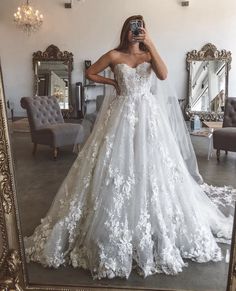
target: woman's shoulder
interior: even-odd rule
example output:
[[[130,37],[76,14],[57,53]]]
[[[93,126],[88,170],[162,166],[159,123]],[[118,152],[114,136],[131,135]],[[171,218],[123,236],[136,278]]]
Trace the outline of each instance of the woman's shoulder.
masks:
[[[119,60],[121,57],[122,53],[114,49],[112,50],[111,50],[106,53],[105,54],[104,56],[108,63],[112,66],[112,64],[116,63],[118,59]]]
[[[119,57],[121,54],[121,52],[114,49],[113,49],[109,51],[105,54],[110,58],[113,59]]]

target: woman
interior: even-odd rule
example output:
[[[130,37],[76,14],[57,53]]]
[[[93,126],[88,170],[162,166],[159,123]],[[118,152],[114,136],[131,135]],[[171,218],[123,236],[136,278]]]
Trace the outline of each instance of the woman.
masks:
[[[158,78],[162,80],[166,79],[167,75],[167,68],[165,64],[158,53],[155,47],[145,29],[145,24],[143,20],[142,16],[130,16],[125,22],[122,29],[121,33],[120,42],[119,46],[115,49],[107,53],[103,56],[92,66],[87,70],[86,77],[98,83],[102,83],[112,85],[115,87],[118,94],[120,92],[118,84],[116,80],[105,78],[97,74],[109,66],[114,71],[115,66],[119,64],[125,64],[131,67],[131,68],[135,68],[140,65],[147,62],[148,63],[150,62],[153,70]],[[130,20],[141,20],[144,26],[139,28],[140,32],[139,35],[135,36],[130,29]]]
[[[177,117],[179,110],[173,105],[169,115],[162,104],[162,97],[158,91],[157,97],[150,92],[154,73],[159,79],[164,80],[167,76],[167,69],[146,31],[142,15],[127,18],[122,29],[120,45],[115,49],[105,54],[93,65],[86,72],[87,77],[94,81],[114,86],[118,95],[112,100],[106,99],[92,133],[66,177],[48,213],[31,237],[25,238],[26,254],[28,260],[40,262],[45,266],[57,267],[63,264],[68,264],[90,270],[94,278],[121,276],[128,278],[134,266],[145,277],[155,273],[178,274],[187,263],[183,259],[190,259],[198,262],[217,261],[223,259],[215,238],[231,239],[232,219],[224,216],[211,201],[205,193],[210,188],[205,185],[200,185],[194,180],[201,180],[193,155],[191,162],[186,152],[193,153],[187,135],[182,133],[181,139],[173,129],[178,118],[180,128],[184,122]],[[141,20],[143,24],[138,35],[131,34],[130,20]],[[114,71],[115,79],[105,78],[97,74],[109,66]]]

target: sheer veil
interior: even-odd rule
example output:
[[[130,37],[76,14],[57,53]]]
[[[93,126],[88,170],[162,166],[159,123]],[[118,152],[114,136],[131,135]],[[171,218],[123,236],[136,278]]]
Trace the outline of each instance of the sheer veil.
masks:
[[[169,79],[163,81],[159,81],[154,75],[153,80],[152,92],[158,99],[163,112],[165,112],[168,121],[173,134],[177,142],[184,160],[191,175],[198,183],[202,184],[203,180],[199,172],[198,167],[197,161],[195,153],[185,121],[179,104],[178,97],[174,90],[173,85],[172,86]]]

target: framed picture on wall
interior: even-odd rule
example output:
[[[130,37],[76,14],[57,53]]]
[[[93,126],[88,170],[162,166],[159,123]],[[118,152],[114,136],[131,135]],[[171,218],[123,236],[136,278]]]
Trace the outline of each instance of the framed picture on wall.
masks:
[[[89,85],[93,85],[95,82],[90,80],[86,78],[85,73],[86,70],[90,67],[92,63],[91,64],[91,60],[85,60],[84,63],[84,84],[85,86]]]

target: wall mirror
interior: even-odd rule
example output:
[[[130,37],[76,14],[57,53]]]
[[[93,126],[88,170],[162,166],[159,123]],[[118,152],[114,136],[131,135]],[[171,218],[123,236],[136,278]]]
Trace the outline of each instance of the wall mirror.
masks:
[[[31,147],[28,134],[23,132],[12,134],[11,123],[7,120],[2,78],[0,78],[0,181],[0,290],[14,290],[18,291],[27,290],[59,290],[96,291],[140,290],[144,291],[151,290],[183,290],[235,291],[236,285],[236,278],[235,267],[236,261],[235,226],[233,231],[231,252],[228,246],[230,260],[227,264],[225,261],[214,263],[201,264],[192,262],[184,272],[176,276],[167,276],[163,274],[159,274],[144,278],[135,273],[128,279],[112,279],[92,280],[90,272],[66,266],[62,266],[56,269],[52,268],[45,268],[36,263],[27,263],[25,257],[23,237],[29,235],[45,214],[52,201],[57,190],[76,157],[72,154],[63,154],[64,158],[56,163],[48,159],[44,152],[33,160],[30,153]],[[203,280],[206,287],[195,289],[193,284],[200,284]],[[216,289],[215,287],[219,277],[224,279]],[[236,225],[236,220],[234,216],[234,225]],[[15,183],[17,187],[16,192]]]
[[[208,43],[202,47],[199,51],[195,50],[188,52],[186,58],[188,74],[188,91],[186,107],[186,113],[189,118],[192,114],[196,113],[201,116],[201,118],[205,120],[222,121],[224,113],[224,108],[225,100],[228,96],[228,88],[229,72],[231,64],[231,52],[224,50],[218,50],[215,45]]]
[[[7,118],[2,78],[0,76],[0,290],[8,291],[13,290],[19,291],[24,290],[75,290],[80,291],[135,290],[171,290],[226,291],[235,291],[236,286],[235,265],[236,261],[235,226],[232,237],[232,244],[221,248],[225,259],[217,263],[211,262],[204,264],[189,261],[189,265],[179,274],[175,276],[169,276],[162,274],[158,274],[144,278],[135,272],[132,273],[129,279],[123,279],[115,278],[111,279],[93,280],[90,272],[82,269],[64,265],[57,268],[45,268],[40,264],[26,261],[23,237],[31,235],[33,231],[47,212],[63,180],[72,166],[76,156],[72,151],[64,151],[59,161],[55,162],[50,159],[48,150],[42,147],[36,157],[31,156],[32,146],[29,132],[25,131],[18,132]],[[228,177],[228,181],[233,181],[236,188],[235,179]],[[224,167],[219,168],[222,173],[226,171]],[[229,171],[232,175],[232,167]],[[208,171],[208,177],[212,174]],[[60,62],[59,68],[63,67]],[[226,263],[227,251],[228,258]],[[57,212],[61,211],[59,207]],[[144,249],[145,252],[150,250]]]
[[[73,54],[67,51],[61,52],[59,48],[54,45],[50,45],[44,52],[38,51],[33,53],[34,86],[35,95],[40,96],[56,96],[64,117],[68,117],[73,111],[72,93],[71,82],[71,73],[73,69]]]

